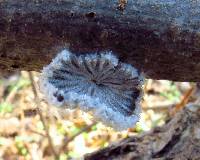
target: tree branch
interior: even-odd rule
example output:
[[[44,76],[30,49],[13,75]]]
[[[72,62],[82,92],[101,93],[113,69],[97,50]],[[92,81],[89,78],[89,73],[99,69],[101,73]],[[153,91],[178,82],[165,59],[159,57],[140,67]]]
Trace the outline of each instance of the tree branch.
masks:
[[[200,159],[200,126],[199,122],[200,118],[200,106],[195,104],[190,104],[185,108],[181,111],[176,114],[171,121],[162,127],[156,128],[148,133],[146,133],[140,136],[131,137],[123,140],[122,141],[107,147],[101,150],[96,151],[96,152],[85,155],[85,160],[117,160],[121,159],[130,160],[147,160],[145,159],[152,160],[164,159],[167,160],[177,160]]]
[[[180,0],[129,0],[123,11],[119,9],[117,0],[100,0],[96,1],[92,0],[48,0],[42,1],[28,0],[20,0],[16,1],[10,0],[0,0],[0,70],[14,70],[18,69],[39,71],[44,65],[48,64],[58,51],[68,47],[73,51],[81,54],[88,52],[106,50],[111,50],[115,52],[122,61],[133,65],[144,72],[148,77],[156,79],[165,79],[179,81],[200,81],[200,1]]]

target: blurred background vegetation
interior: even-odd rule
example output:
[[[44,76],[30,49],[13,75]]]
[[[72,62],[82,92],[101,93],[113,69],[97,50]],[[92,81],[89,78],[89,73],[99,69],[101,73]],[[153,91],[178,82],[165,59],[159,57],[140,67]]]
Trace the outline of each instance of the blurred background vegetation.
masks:
[[[184,82],[181,83],[161,80],[146,80],[144,87],[144,96],[141,105],[143,110],[140,121],[136,126],[125,131],[121,132],[117,132],[105,126],[99,122],[93,121],[92,116],[79,110],[68,110],[48,105],[43,99],[43,95],[39,92],[38,81],[39,73],[33,72],[26,72],[25,71],[2,76],[0,76],[0,159],[5,160],[47,160],[56,159],[60,160],[73,159],[80,159],[84,154],[92,152],[127,137],[140,134],[155,127],[164,125],[166,121],[182,108],[183,108],[185,104],[194,101],[196,98],[195,91],[195,84]]]

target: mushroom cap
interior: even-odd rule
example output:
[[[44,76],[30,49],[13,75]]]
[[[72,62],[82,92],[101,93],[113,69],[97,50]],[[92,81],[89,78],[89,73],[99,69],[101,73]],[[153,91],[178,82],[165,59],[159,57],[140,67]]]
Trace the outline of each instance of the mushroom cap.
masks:
[[[142,92],[143,77],[137,69],[130,65],[120,62],[112,52],[108,51],[97,53],[82,55],[76,55],[67,50],[64,50],[57,55],[49,65],[43,68],[40,78],[40,89],[44,94],[47,101],[51,104],[61,107],[68,107],[73,109],[77,107],[85,111],[92,111],[94,115],[93,117],[116,130],[123,130],[134,126],[139,119],[141,110],[139,104],[141,100]]]

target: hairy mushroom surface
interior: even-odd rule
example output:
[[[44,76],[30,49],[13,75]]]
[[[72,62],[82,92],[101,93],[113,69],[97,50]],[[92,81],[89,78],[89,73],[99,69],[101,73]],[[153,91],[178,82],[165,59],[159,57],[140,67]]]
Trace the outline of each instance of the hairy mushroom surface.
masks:
[[[140,105],[139,105],[142,93],[143,77],[137,69],[130,65],[120,62],[112,52],[108,51],[97,53],[81,55],[76,55],[67,50],[64,50],[56,56],[50,64],[43,69],[40,79],[40,88],[49,103],[56,106],[74,108],[78,107],[82,110],[87,111],[92,111],[95,119],[102,121],[105,124],[117,130],[123,130],[133,126],[139,120],[140,112]]]

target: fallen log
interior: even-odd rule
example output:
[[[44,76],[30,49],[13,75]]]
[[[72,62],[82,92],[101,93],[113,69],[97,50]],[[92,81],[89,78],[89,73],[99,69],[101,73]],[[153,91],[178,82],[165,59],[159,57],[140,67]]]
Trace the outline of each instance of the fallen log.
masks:
[[[78,54],[83,54],[89,52],[96,52],[104,50],[111,50],[119,57],[121,61],[132,64],[140,70],[143,71],[148,78],[173,80],[178,81],[200,81],[200,1],[178,0],[129,0],[127,4],[123,4],[123,8],[119,8],[118,1],[102,0],[95,1],[91,0],[48,0],[42,1],[28,0],[20,0],[16,1],[10,0],[0,0],[0,71],[25,70],[31,70],[40,71],[44,65],[48,64],[57,53],[64,48],[68,48]]]
[[[107,147],[103,149],[90,154],[85,155],[85,160],[145,160],[188,160],[190,159],[195,160],[200,159],[200,122],[199,124],[200,118],[200,106],[196,104],[189,104],[188,106],[174,116],[167,124],[162,127],[159,127],[154,129],[148,133],[145,133],[142,135],[128,138]]]

